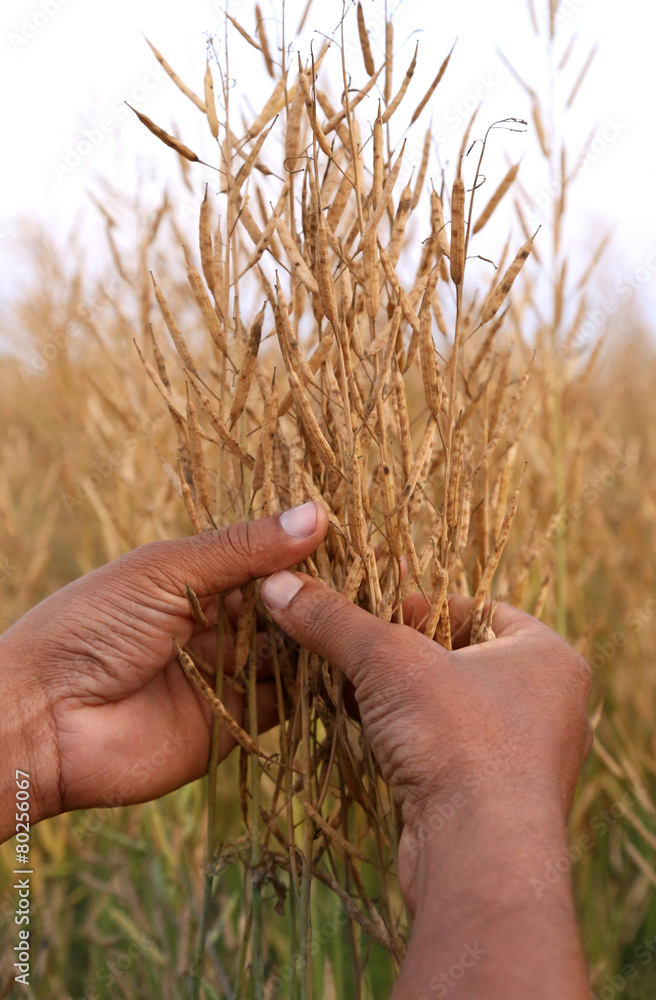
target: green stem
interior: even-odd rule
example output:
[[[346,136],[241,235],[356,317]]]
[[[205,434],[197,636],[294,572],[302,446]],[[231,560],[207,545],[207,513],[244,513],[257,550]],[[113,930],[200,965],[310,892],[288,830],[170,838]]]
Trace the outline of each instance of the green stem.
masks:
[[[311,915],[311,867],[314,831],[311,819],[306,813],[303,819],[303,864],[301,880],[300,919],[300,992],[301,1000],[312,1000],[312,973],[311,950],[312,938]],[[308,654],[303,648],[299,655],[299,662],[301,678],[301,701],[303,780],[303,794],[307,801],[311,801],[311,763]]]
[[[260,769],[258,757],[253,753],[250,758],[251,824],[251,890],[253,921],[252,948],[252,975],[254,1000],[262,996],[264,988],[263,961],[262,905],[259,869],[261,858]],[[257,652],[256,633],[254,627],[251,648],[251,655],[249,667],[248,692],[248,703],[250,734],[256,746],[258,741],[257,706]]]

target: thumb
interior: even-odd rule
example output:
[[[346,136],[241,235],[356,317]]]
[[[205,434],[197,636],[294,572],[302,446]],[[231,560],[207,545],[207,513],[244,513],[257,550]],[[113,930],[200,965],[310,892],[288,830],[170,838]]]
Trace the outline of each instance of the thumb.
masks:
[[[151,580],[170,593],[179,594],[187,581],[199,598],[210,597],[299,562],[314,551],[325,534],[328,523],[327,515],[322,505],[309,502],[278,515],[259,520],[238,522],[225,528],[177,540],[150,543],[130,552],[111,565],[124,581],[128,577],[143,585]]]
[[[417,643],[422,637],[406,626],[385,622],[350,602],[341,594],[306,575],[282,571],[265,580],[261,589],[262,600],[276,622],[294,639],[307,649],[319,654],[341,669],[357,690],[366,678],[375,687],[400,679],[401,673],[407,682],[407,664],[417,657]]]

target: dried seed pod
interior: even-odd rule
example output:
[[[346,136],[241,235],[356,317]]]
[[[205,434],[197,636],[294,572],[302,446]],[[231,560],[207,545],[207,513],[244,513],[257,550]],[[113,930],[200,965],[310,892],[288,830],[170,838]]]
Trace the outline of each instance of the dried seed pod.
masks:
[[[424,628],[424,633],[428,638],[433,639],[439,623],[442,613],[443,607],[447,600],[448,574],[444,567],[440,567],[439,562],[435,559],[432,575],[431,584],[433,590],[430,608]]]
[[[461,284],[464,276],[465,258],[465,192],[463,179],[459,174],[454,181],[452,190],[451,211],[452,215],[451,226],[450,259],[450,278],[457,287]]]
[[[199,247],[203,272],[208,286],[213,293],[215,293],[216,286],[214,262],[210,222],[210,213],[208,197],[208,186],[206,185],[203,200],[201,204],[199,219]]]
[[[170,65],[163,56],[150,41],[146,38],[147,43],[153,52],[157,60],[174,83],[196,106],[203,114],[207,113],[204,101],[190,89],[173,70]]]
[[[273,127],[273,124],[259,134],[255,142],[238,171],[231,186],[229,198],[231,203],[237,203],[239,192],[250,175],[265,142]],[[245,205],[242,209],[242,216],[243,216]]]
[[[375,243],[377,235],[377,227],[383,215],[392,196],[393,190],[399,175],[402,164],[406,140],[404,140],[401,150],[391,169],[379,200],[370,219],[367,224],[361,240],[360,246],[363,250],[371,242]]]
[[[266,301],[261,309],[254,318],[249,334],[237,381],[235,392],[229,416],[229,427],[232,428],[244,410],[252,381],[261,339],[263,321],[266,308]]]
[[[241,675],[248,661],[251,648],[252,638],[255,621],[255,609],[256,597],[255,582],[251,581],[242,587],[242,599],[236,627],[234,654],[234,672],[237,679]]]
[[[404,487],[400,495],[399,502],[402,507],[406,507],[418,483],[423,465],[433,446],[436,426],[436,419],[431,415],[428,420],[423,438]]]
[[[365,553],[365,564],[373,613],[377,614],[379,609],[382,597],[374,549],[372,545],[368,543]]]
[[[275,78],[275,70],[264,25],[264,21],[259,4],[255,4],[256,26],[256,31],[259,38],[262,54],[266,65],[267,71],[270,77]]]
[[[277,82],[272,93],[259,114],[258,114],[245,135],[242,143],[257,136],[271,119],[280,112],[285,105],[285,96],[286,82],[283,75]],[[288,97],[292,97],[291,93]]]
[[[385,105],[389,104],[391,97],[392,80],[393,70],[393,50],[394,30],[392,20],[387,20],[385,26],[385,71],[384,94]]]
[[[299,506],[304,502],[305,498],[304,475],[304,459],[302,437],[297,433],[293,438],[290,446],[289,467],[289,478],[290,500],[291,506]]]
[[[496,503],[491,504],[494,514],[493,533],[496,538],[499,535],[504,517],[509,495],[511,479],[514,471],[515,462],[519,445],[517,441],[511,445],[504,460],[501,472],[497,481],[499,485]]]
[[[176,138],[157,125],[148,117],[138,111],[126,102],[125,102],[130,109],[134,112],[142,123],[157,137],[168,146],[176,151],[179,155],[192,162],[199,162],[198,156],[188,147]]]
[[[305,286],[311,293],[318,294],[319,291],[317,281],[304,260],[299,250],[297,245],[290,232],[285,221],[280,217],[276,217],[275,224],[278,235],[292,268],[294,274]]]
[[[401,308],[397,306],[389,327],[388,339],[378,373],[373,384],[364,415],[365,423],[368,419],[380,400],[384,386],[387,380],[400,326],[402,314]]]
[[[357,595],[366,572],[364,561],[361,556],[356,555],[349,569],[349,571],[341,592],[346,599],[352,602],[356,599]]]
[[[396,492],[393,471],[387,463],[380,463],[379,468],[379,479],[381,490],[381,498],[384,522],[384,532],[392,555],[398,562],[402,555],[402,544],[396,507]]]
[[[292,173],[296,168],[295,161],[299,158],[301,147],[301,128],[302,112],[304,104],[304,89],[297,84],[292,101],[290,102],[285,133],[285,168]],[[305,75],[307,71],[300,71]]]
[[[385,276],[390,283],[397,298],[398,303],[403,310],[404,316],[414,332],[419,336],[420,330],[420,324],[419,319],[406,292],[404,290],[386,251],[379,245],[379,254]]]
[[[360,457],[357,453],[352,455],[349,465],[347,495],[348,522],[350,539],[354,549],[364,560],[367,549],[367,531],[365,515],[362,502],[362,471],[360,463]]]
[[[513,183],[517,175],[519,168],[519,162],[510,168],[490,198],[473,227],[473,234],[479,232],[489,220],[495,210]]]
[[[416,68],[418,48],[418,41],[417,43],[413,57],[400,87],[393,99],[389,102],[382,116],[383,125],[388,122],[400,104],[406,92]]]
[[[209,514],[211,507],[205,464],[203,456],[200,432],[196,410],[189,396],[189,390],[187,385],[187,424],[192,462],[193,478],[198,502]]]
[[[258,489],[262,489],[261,514],[262,518],[269,515],[270,497],[273,474],[273,454],[276,434],[278,413],[278,395],[273,385],[264,402],[259,444],[254,468],[251,486],[253,497]]]
[[[194,533],[199,534],[203,533],[204,529],[199,517],[199,513],[196,509],[193,496],[192,491],[182,471],[181,463],[179,461],[179,473],[180,483],[183,499]]]
[[[323,212],[319,209],[318,216],[316,259],[316,272],[319,296],[324,314],[331,324],[335,333],[339,335],[340,324],[334,288],[334,284],[329,262],[329,254],[327,224]]]
[[[226,12],[227,17],[235,27],[239,33],[252,47],[258,51],[261,51],[261,46],[237,20],[234,16]]]
[[[227,427],[220,418],[213,405],[202,389],[202,384],[198,378],[192,371],[187,371],[201,406],[226,447],[230,451],[245,465],[252,470],[254,466],[254,459],[230,433]]]
[[[264,760],[270,761],[269,757],[260,752],[255,742],[245,730],[241,727],[204,680],[195,665],[191,657],[176,644],[177,653],[186,675],[193,685],[207,702],[215,715],[227,729],[235,741],[248,753],[255,755]]]
[[[286,299],[281,287],[278,276],[276,274],[276,298],[274,302],[274,314],[277,333],[284,358],[288,358],[297,376],[303,385],[310,385],[317,387],[311,368],[303,357],[297,342],[291,323]]]
[[[388,254],[392,264],[396,267],[400,256],[408,218],[410,211],[413,197],[410,185],[409,184],[404,187],[401,193],[397,210],[392,226]]]
[[[453,541],[453,548],[457,555],[461,555],[465,552],[469,531],[472,509],[472,500],[474,481],[474,476],[467,476],[461,490],[461,499],[456,532]]]
[[[435,636],[435,640],[444,648],[450,652],[452,648],[452,642],[449,611],[448,600],[445,600],[442,605],[441,612]]]
[[[394,398],[396,415],[402,451],[402,462],[404,479],[408,479],[412,466],[412,445],[405,387],[402,375],[397,367],[395,374],[395,391]]]
[[[512,263],[508,267],[501,280],[496,286],[485,306],[480,322],[482,326],[491,320],[505,300],[514,282],[531,252],[536,233],[527,242],[523,244]]]
[[[375,320],[380,309],[380,289],[378,267],[378,251],[375,239],[364,246],[363,253],[363,259],[365,283],[365,299],[367,312],[371,320]]]
[[[421,586],[422,572],[412,537],[411,529],[406,506],[401,506],[399,510],[399,524],[401,536],[403,543],[403,548],[408,564],[408,571],[410,579],[413,585],[413,589]]]
[[[444,216],[442,200],[435,190],[431,190],[431,217],[432,231],[437,241],[438,250],[440,254],[448,258],[450,255],[450,244],[446,232],[446,224]]]
[[[444,60],[440,67],[436,76],[413,113],[410,124],[411,126],[415,122],[422,112],[439,84],[445,72],[452,54],[455,43],[454,41],[454,45]]]
[[[328,360],[321,369],[325,379],[325,390],[327,398],[329,411],[338,436],[347,449],[351,443],[351,436],[348,431],[340,389],[334,372],[332,363]]]
[[[329,468],[335,465],[335,455],[330,445],[323,434],[308,400],[305,394],[304,387],[291,362],[289,352],[285,351],[281,341],[281,346],[291,390],[296,408],[297,416],[301,423],[303,434],[307,444],[315,448],[325,465]]]
[[[375,73],[375,66],[371,50],[369,39],[369,35],[366,27],[362,3],[358,1],[357,12],[357,18],[359,38],[365,69],[368,75],[371,76]]]
[[[455,528],[458,522],[460,485],[462,473],[463,447],[462,412],[459,418],[458,425],[453,436],[452,445],[452,452],[449,464],[449,481],[447,486],[446,505],[446,523],[449,528]]]
[[[212,136],[217,140],[219,128],[214,96],[213,79],[208,60],[206,64],[206,68],[204,80],[204,89],[206,112],[208,122]]]
[[[190,353],[164,296],[157,284],[151,271],[151,277],[157,301],[164,321],[173,341],[177,351],[185,367],[191,371],[195,371],[195,365]]]
[[[320,369],[329,355],[334,343],[332,332],[325,335],[306,363],[313,377]],[[293,397],[290,390],[280,403],[279,416],[286,414],[293,403]]]
[[[426,131],[421,159],[418,171],[411,203],[411,211],[414,211],[418,204],[422,193],[428,166],[432,136],[432,131],[430,127]]]
[[[437,421],[441,413],[441,399],[443,383],[439,373],[439,367],[436,361],[432,332],[432,324],[430,308],[432,294],[436,288],[432,282],[427,285],[419,315],[420,321],[419,344],[422,376],[426,401],[433,416]],[[437,278],[437,270],[434,269],[433,273]]]
[[[384,142],[381,111],[379,102],[378,112],[374,123],[373,132],[373,180],[371,192],[371,201],[374,209],[379,205],[382,196],[383,188],[384,156]]]
[[[481,610],[487,593],[497,568],[507,541],[517,508],[523,477],[523,473],[519,483],[510,500],[494,548],[489,557],[483,571],[473,599],[471,610],[472,622],[472,645],[476,642],[481,620]]]
[[[199,273],[191,261],[185,247],[184,248],[188,279],[193,294],[200,308],[207,329],[218,350],[227,354],[227,343],[225,331],[218,317],[203,283]]]
[[[298,85],[302,88],[306,110],[314,136],[319,146],[326,156],[332,159],[332,149],[322,128],[318,120],[315,106],[310,89],[310,85],[307,76],[303,71],[299,52],[299,72]]]

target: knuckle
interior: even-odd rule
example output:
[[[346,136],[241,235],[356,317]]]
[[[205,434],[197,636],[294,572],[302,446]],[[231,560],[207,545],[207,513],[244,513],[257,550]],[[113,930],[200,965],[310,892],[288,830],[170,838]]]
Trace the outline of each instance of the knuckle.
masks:
[[[341,602],[332,595],[327,594],[324,598],[312,606],[307,612],[306,623],[308,629],[312,634],[319,635],[338,627],[343,627],[343,610],[341,606]]]
[[[224,553],[239,563],[248,562],[253,556],[255,549],[255,543],[253,527],[253,522],[246,521],[233,524],[224,529],[220,536]]]

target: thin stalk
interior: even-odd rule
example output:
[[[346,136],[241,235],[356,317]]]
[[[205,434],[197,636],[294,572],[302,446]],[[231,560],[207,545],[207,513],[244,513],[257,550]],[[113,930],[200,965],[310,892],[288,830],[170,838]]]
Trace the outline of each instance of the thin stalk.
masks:
[[[311,817],[306,813],[303,819],[303,866],[301,876],[300,919],[300,992],[301,1000],[312,1000],[312,973],[311,950],[312,938],[311,915],[311,869],[314,831]],[[311,755],[310,732],[309,689],[308,669],[309,655],[305,649],[301,649],[299,656],[302,738],[303,782],[303,795],[307,801],[311,801]]]
[[[252,947],[252,972],[253,994],[255,1000],[264,994],[263,953],[262,899],[259,875],[259,868],[261,860],[261,819],[260,810],[261,806],[260,783],[261,776],[258,756],[252,754],[250,758],[251,822],[251,850],[250,867],[253,922]],[[258,743],[257,702],[257,649],[256,630],[254,625],[251,646],[248,685],[248,704],[250,735],[257,746]]]

